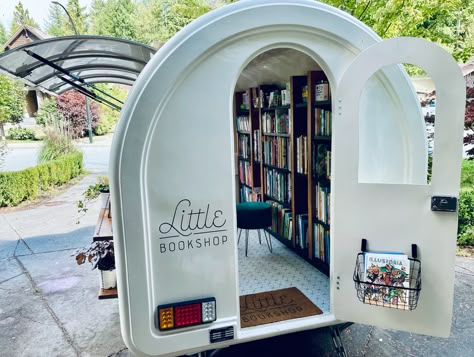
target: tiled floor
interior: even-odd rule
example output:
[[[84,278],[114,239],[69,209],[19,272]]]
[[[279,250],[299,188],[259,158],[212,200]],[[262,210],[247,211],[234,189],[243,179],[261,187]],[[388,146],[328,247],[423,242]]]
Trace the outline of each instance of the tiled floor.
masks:
[[[325,313],[329,312],[330,305],[329,286],[329,280],[327,276],[320,272],[314,267],[277,240],[276,238],[272,237],[273,253],[270,253],[268,248],[262,230],[262,244],[259,245],[257,230],[249,231],[248,257],[245,257],[245,230],[242,233],[238,249],[239,255],[239,264],[240,294],[243,295],[292,287],[296,287],[302,292]]]

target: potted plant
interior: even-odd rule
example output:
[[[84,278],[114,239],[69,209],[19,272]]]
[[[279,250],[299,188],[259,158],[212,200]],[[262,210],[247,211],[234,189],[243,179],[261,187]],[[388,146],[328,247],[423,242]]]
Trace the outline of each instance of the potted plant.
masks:
[[[76,261],[79,266],[87,262],[92,263],[92,270],[97,268],[101,273],[101,287],[104,289],[116,288],[115,258],[114,253],[114,246],[113,241],[96,241],[91,243],[91,245],[82,249],[78,250],[75,254]]]
[[[105,207],[107,203],[107,197],[110,197],[107,195],[110,191],[109,186],[109,180],[107,176],[98,176],[95,184],[89,185],[83,193],[83,199],[78,201],[77,202],[78,213],[82,216],[86,214],[88,207],[89,202],[94,201],[100,194],[102,201],[101,207]],[[110,199],[109,201],[109,213],[110,211]],[[80,223],[80,219],[78,219],[77,223]]]

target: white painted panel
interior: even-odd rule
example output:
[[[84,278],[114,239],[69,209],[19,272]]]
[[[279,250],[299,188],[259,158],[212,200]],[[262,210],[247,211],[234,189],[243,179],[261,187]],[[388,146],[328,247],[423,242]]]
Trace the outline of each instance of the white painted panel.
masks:
[[[463,77],[457,64],[448,53],[435,45],[423,40],[411,38],[400,38],[385,41],[375,45],[360,54],[344,74],[336,92],[337,110],[334,121],[333,148],[333,219],[331,223],[333,239],[333,280],[339,281],[338,287],[333,286],[336,318],[357,322],[439,336],[448,336],[450,332],[453,302],[454,265],[457,223],[457,213],[433,212],[430,204],[432,196],[458,196],[462,155],[462,142],[465,90]],[[397,63],[411,63],[425,69],[435,82],[437,90],[436,143],[434,151],[432,185],[397,184],[372,184],[360,183],[359,154],[363,146],[359,123],[358,110],[361,91],[367,79],[381,67]],[[370,251],[398,251],[410,255],[412,244],[418,244],[422,273],[422,289],[417,308],[410,312],[362,304],[357,298],[352,277],[356,256],[360,249],[362,238],[368,239]]]
[[[319,320],[310,318],[266,325],[245,332],[239,329],[234,187],[232,115],[233,92],[240,73],[254,57],[272,48],[290,48],[301,51],[313,58],[326,73],[333,88],[357,54],[380,39],[366,27],[341,11],[310,1],[291,1],[244,1],[224,7],[197,20],[162,47],[140,75],[125,104],[113,143],[110,174],[113,203],[113,218],[118,276],[119,300],[122,334],[128,347],[135,355],[167,355],[182,354],[209,348],[209,328],[235,326],[236,339],[211,346],[216,348],[235,343],[335,323],[332,315]],[[155,326],[156,305],[206,296],[216,296],[218,314],[217,321],[209,326],[194,327],[183,331],[162,333]],[[228,240],[216,246],[188,248],[182,233],[191,233],[186,222],[177,232],[178,237],[162,238],[173,230],[170,225],[179,202],[186,204],[192,204],[184,211],[209,209],[221,218],[214,227],[224,229]],[[426,153],[414,151],[414,157],[409,160],[402,154],[404,142],[396,141],[391,149],[403,165],[424,162]],[[405,76],[399,71],[386,76],[385,81],[402,89],[410,97],[410,88]],[[187,249],[171,252],[163,250],[161,244],[169,239],[184,240]],[[381,102],[392,103],[393,99],[381,79],[377,97]],[[405,102],[407,110],[417,110],[416,96]],[[368,106],[362,118],[369,118],[371,114]],[[412,128],[414,132],[422,133],[421,125]],[[388,113],[389,118],[397,113]]]

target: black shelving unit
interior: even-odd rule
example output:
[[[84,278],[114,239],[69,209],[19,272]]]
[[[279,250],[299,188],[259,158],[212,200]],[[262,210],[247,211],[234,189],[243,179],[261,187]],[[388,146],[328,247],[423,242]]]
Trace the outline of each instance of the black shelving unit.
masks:
[[[282,168],[275,166],[267,164],[263,164],[263,166],[268,168],[271,169],[272,169],[286,173],[290,173],[292,171],[288,170],[290,169]]]
[[[287,105],[283,106],[274,106],[267,108],[261,108],[261,111],[264,112],[279,110],[285,110],[290,109],[290,105]]]
[[[314,108],[318,107],[331,108],[332,106],[332,102],[330,98],[329,100],[325,101],[317,101],[312,103],[312,107]]]
[[[269,133],[265,132],[261,134],[264,136],[268,136],[279,137],[283,137],[288,138],[292,135],[285,133]]]
[[[290,208],[290,203],[288,202],[281,201],[275,198],[274,197],[267,194],[264,194],[264,197],[269,200],[276,202],[283,206],[285,208]]]

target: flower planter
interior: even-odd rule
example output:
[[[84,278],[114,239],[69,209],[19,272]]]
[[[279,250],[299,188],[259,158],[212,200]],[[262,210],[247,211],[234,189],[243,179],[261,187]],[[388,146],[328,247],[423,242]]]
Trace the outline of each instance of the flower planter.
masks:
[[[100,194],[101,204],[101,208],[108,208],[109,193],[101,192]]]
[[[100,274],[101,286],[102,289],[109,289],[116,288],[117,286],[116,272],[115,269],[113,270],[100,270]]]

